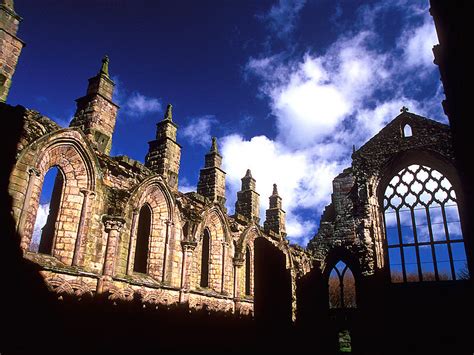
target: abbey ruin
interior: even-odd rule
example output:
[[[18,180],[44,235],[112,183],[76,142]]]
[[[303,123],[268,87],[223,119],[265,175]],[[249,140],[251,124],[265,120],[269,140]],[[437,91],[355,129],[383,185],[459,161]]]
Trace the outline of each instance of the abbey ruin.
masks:
[[[392,352],[414,349],[420,354],[419,337],[441,337],[441,343],[467,350],[470,344],[459,344],[456,335],[467,340],[469,331],[458,325],[459,314],[470,302],[472,246],[464,225],[469,213],[464,209],[463,186],[457,168],[450,127],[411,112],[406,108],[377,134],[352,154],[352,164],[334,179],[332,197],[322,216],[319,229],[306,248],[290,245],[286,235],[284,204],[274,184],[264,222],[259,219],[260,195],[250,169],[242,173],[242,186],[232,215],[225,207],[226,177],[216,139],[209,142],[209,151],[203,159],[196,192],[183,193],[178,190],[181,150],[171,104],[156,125],[156,135],[150,138],[149,149],[143,163],[124,156],[110,156],[118,107],[113,101],[114,83],[109,72],[109,58],[103,57],[97,73],[90,78],[84,95],[76,100],[77,108],[68,128],[33,110],[1,104],[2,120],[17,120],[19,129],[8,179],[9,209],[16,238],[6,235],[14,240],[23,260],[34,268],[48,291],[48,300],[83,326],[88,318],[80,313],[89,309],[108,310],[96,319],[115,319],[119,324],[121,315],[146,312],[147,324],[160,323],[176,310],[184,320],[190,314],[222,314],[235,333],[219,339],[210,338],[200,344],[225,343],[225,339],[251,337],[245,344],[262,343],[257,335],[245,335],[245,327],[254,322],[269,334],[299,339],[313,333],[322,354],[341,352],[346,347],[357,353],[378,353],[382,344],[393,346]],[[13,74],[24,43],[16,36],[20,18],[15,12],[12,0],[2,0],[0,4],[0,101],[6,101]],[[57,170],[47,221],[40,235],[33,236],[45,176],[52,168]],[[93,328],[109,337],[127,333],[116,332],[111,320],[109,333],[101,327]],[[167,350],[181,350],[193,348],[184,339],[182,344],[166,345]],[[390,340],[401,328],[404,340],[397,345]],[[432,308],[441,301],[455,308]],[[186,326],[170,322],[170,330]],[[137,343],[136,333],[131,331],[130,339]],[[240,349],[238,340],[228,349]],[[276,343],[268,348],[289,347]],[[305,349],[302,342],[292,348]]]

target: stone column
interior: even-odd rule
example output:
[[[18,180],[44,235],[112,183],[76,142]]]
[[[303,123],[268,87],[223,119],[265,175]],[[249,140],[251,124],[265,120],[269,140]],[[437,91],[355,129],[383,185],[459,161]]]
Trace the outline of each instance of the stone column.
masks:
[[[242,269],[243,271],[244,260],[241,255],[233,258],[234,274],[233,296],[234,306],[234,313],[238,314],[239,312],[240,314],[240,288]]]
[[[169,244],[169,236],[170,226],[173,222],[170,220],[166,220],[165,223],[166,227],[165,234],[165,239],[163,256],[162,271],[162,283],[166,282],[165,281],[167,264]]]
[[[29,175],[27,188],[26,191],[23,203],[23,206],[20,213],[19,220],[17,226],[17,230],[22,240],[21,244],[21,248],[26,251],[29,243],[26,243],[24,239],[25,238],[24,231],[24,227],[29,209],[33,186],[34,186],[38,177],[40,177],[40,171],[33,167],[30,167],[28,170]]]
[[[230,244],[224,241],[225,242],[222,242],[222,263],[221,261],[222,266],[221,283],[221,293],[224,293],[225,289],[225,271],[226,271],[225,267],[227,256],[227,248],[229,245]]]
[[[131,275],[133,272],[133,265],[132,260],[134,252],[135,246],[136,233],[135,230],[138,217],[139,213],[139,208],[134,208],[133,211],[131,226],[130,233],[129,244],[127,260],[127,275]]]
[[[81,189],[80,191],[84,196],[81,211],[76,240],[75,245],[73,260],[73,266],[81,266],[80,264],[82,261],[83,254],[82,245],[84,238],[84,231],[86,222],[88,218],[87,213],[88,208],[89,204],[89,200],[95,196],[95,192],[91,190],[85,189]]]
[[[181,242],[183,253],[181,280],[180,302],[183,303],[187,301],[187,297],[186,296],[190,288],[190,273],[193,253],[197,245],[197,243],[193,241],[183,241]]]
[[[234,299],[236,299],[240,298],[240,292],[241,284],[240,286],[241,281],[242,275],[241,275],[245,261],[242,256],[238,256],[233,259],[234,273],[234,284],[233,295]]]
[[[104,265],[103,270],[103,275],[111,278],[114,276],[118,245],[120,240],[120,234],[123,227],[126,221],[121,217],[113,216],[104,216],[103,221],[105,228],[105,232],[108,234],[106,248]]]

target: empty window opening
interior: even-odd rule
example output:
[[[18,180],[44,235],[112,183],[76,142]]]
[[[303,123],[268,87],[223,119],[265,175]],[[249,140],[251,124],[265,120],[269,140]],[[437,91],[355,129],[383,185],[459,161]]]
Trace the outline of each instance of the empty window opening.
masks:
[[[410,137],[413,135],[411,126],[408,124],[406,124],[403,128],[403,135],[405,138]]]
[[[44,179],[38,208],[32,237],[32,241],[30,245],[30,251],[52,255],[53,247],[56,231],[56,224],[59,214],[62,193],[64,181],[62,174],[57,167],[51,167],[45,175]]]
[[[248,246],[246,249],[246,253],[245,260],[246,258],[245,267],[245,295],[249,296],[250,294],[251,296],[251,256],[250,249]]]
[[[152,214],[151,209],[148,204],[144,204],[140,210],[139,214],[137,231],[136,242],[135,254],[134,259],[134,266],[133,270],[136,272],[147,273],[149,242],[150,237],[151,227]]]
[[[200,285],[202,287],[209,287],[209,267],[210,245],[210,238],[209,231],[206,229],[204,232],[202,240],[201,266]]]
[[[396,283],[407,282],[453,280],[470,279],[455,192],[449,180],[438,171],[429,167],[421,165],[410,165],[393,177],[386,188],[384,196],[384,220],[391,280]]]
[[[329,308],[356,308],[356,289],[355,280],[352,272],[348,266],[343,262],[339,261],[332,270],[330,274],[328,283],[329,289]]]

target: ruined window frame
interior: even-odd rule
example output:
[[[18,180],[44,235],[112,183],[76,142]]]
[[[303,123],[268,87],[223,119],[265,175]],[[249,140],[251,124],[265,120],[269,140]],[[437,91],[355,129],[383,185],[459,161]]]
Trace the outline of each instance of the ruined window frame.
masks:
[[[456,188],[451,175],[446,174],[437,164],[418,163],[413,161],[409,164],[405,164],[398,169],[383,186],[383,190],[381,207],[385,237],[386,257],[388,268],[388,276],[391,283],[402,283],[435,281],[457,281],[465,279],[457,275],[457,268],[454,263],[464,262],[467,278],[470,278],[467,256],[466,243],[462,230],[461,213],[456,192]],[[439,236],[435,237],[433,230],[433,225],[441,223],[434,223],[430,211],[440,208],[444,240],[439,240]],[[421,248],[429,247],[431,250],[431,263],[433,267],[434,279],[426,276],[430,273],[422,269],[430,262],[422,261]],[[396,225],[388,228],[396,230],[398,236],[393,237],[387,227],[387,213],[395,213]],[[464,253],[464,260],[454,260],[452,250],[455,245],[462,245]],[[461,238],[451,239],[449,223],[458,223]],[[438,263],[445,263],[449,263],[450,276],[446,278],[440,276]],[[437,246],[447,246],[448,260],[438,260]],[[457,221],[447,220],[446,207],[456,207]],[[418,223],[414,212],[425,210],[427,225]],[[428,240],[420,240],[418,228],[426,225],[428,232]],[[412,229],[413,242],[404,241],[404,226]],[[409,212],[411,224],[405,226],[401,220],[400,212]],[[416,263],[405,263],[406,252],[410,252],[415,251]],[[411,274],[407,276],[407,265],[415,264],[417,269],[416,278]],[[401,281],[394,277],[393,266],[400,266],[402,271]],[[390,256],[392,250],[396,251],[392,257],[399,255],[400,263],[391,263]],[[420,196],[425,192],[431,195],[429,201],[423,201]],[[429,176],[422,181],[417,175],[421,172],[425,172]],[[436,186],[431,190],[426,185],[436,179]],[[396,190],[403,184],[408,188],[405,193]],[[418,192],[412,188],[415,183],[423,186]],[[407,182],[404,178],[408,174],[413,175],[413,179]],[[391,202],[396,196],[401,201],[396,205]],[[441,191],[447,195],[443,199],[436,195],[441,195]],[[407,197],[413,199],[414,195],[415,203],[407,201]],[[398,237],[398,243],[393,243],[393,238]],[[394,191],[387,196],[387,192],[389,188]],[[398,182],[393,182],[398,176]],[[455,204],[449,204],[450,200]],[[387,212],[387,210],[393,210],[393,212]]]

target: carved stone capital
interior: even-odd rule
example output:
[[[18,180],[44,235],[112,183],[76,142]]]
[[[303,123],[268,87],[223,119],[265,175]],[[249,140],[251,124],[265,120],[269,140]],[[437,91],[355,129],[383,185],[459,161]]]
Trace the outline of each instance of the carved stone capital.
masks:
[[[95,192],[92,190],[87,189],[83,188],[79,190],[81,191],[80,192],[85,196],[83,197],[88,197],[88,196],[92,198],[93,197],[95,196]]]
[[[235,257],[234,256],[233,261],[234,266],[238,267],[242,267],[244,264],[245,263],[245,259],[242,257]]]
[[[193,241],[182,241],[181,244],[182,248],[184,252],[190,251],[191,253],[196,248],[197,244],[197,242]]]
[[[122,228],[123,228],[125,224],[125,220],[121,217],[117,216],[111,216],[105,215],[107,216],[103,216],[102,221],[103,222],[105,227],[105,231],[108,233],[113,230],[120,232]]]
[[[28,172],[30,176],[35,175],[37,177],[41,176],[40,175],[40,171],[34,167],[30,167],[28,170]]]

